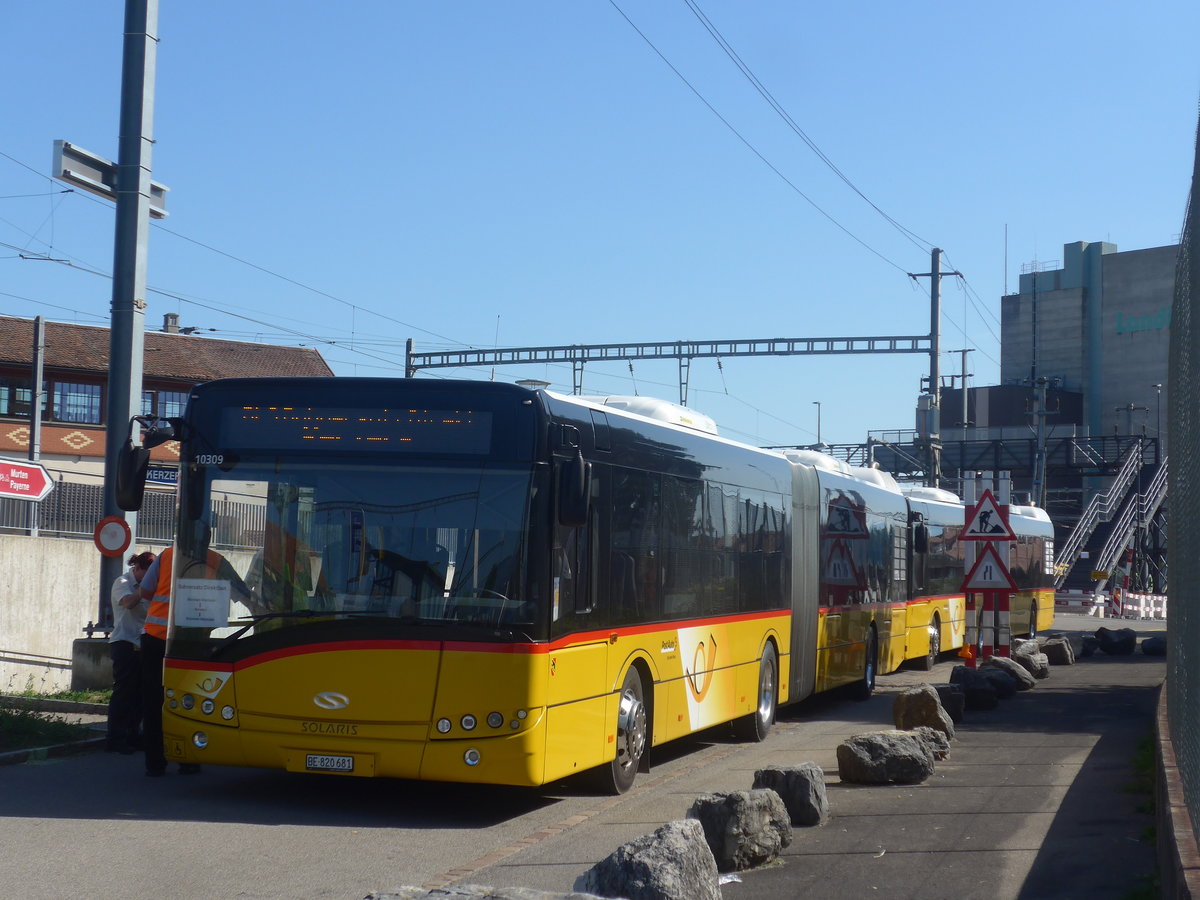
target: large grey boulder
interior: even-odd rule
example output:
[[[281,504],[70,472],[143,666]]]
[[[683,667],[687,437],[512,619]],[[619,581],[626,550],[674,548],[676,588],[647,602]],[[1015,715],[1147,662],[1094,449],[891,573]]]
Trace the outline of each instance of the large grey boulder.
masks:
[[[687,818],[699,821],[719,872],[741,871],[765,864],[777,858],[781,850],[791,843],[793,835],[790,815],[780,795],[769,789],[699,795],[688,811]]]
[[[939,729],[926,726],[919,726],[911,730],[912,734],[924,743],[936,761],[944,760],[948,757],[950,749],[950,741],[947,735]]]
[[[1114,630],[1102,627],[1095,632],[1099,650],[1109,655],[1130,655],[1135,651],[1137,644],[1137,634],[1133,629],[1123,628]]]
[[[937,693],[942,706],[956,725],[963,722],[966,704],[962,685],[958,684],[947,683],[933,686]]]
[[[598,895],[573,892],[557,892],[517,887],[495,887],[464,884],[432,889],[410,886],[403,886],[369,893],[364,900],[426,900],[426,898],[439,898],[439,900],[465,900],[603,900]]]
[[[1029,640],[1025,641],[1014,642],[1011,648],[1011,658],[1018,663],[1036,679],[1043,679],[1049,677],[1049,661],[1042,649],[1042,643],[1038,640]]]
[[[753,789],[771,789],[780,796],[788,812],[792,826],[810,827],[824,824],[829,819],[829,805],[823,769],[814,762],[806,762],[794,767],[769,767],[755,771]]]
[[[991,683],[996,692],[997,697],[1002,700],[1014,697],[1018,690],[1018,683],[1016,677],[1004,670],[996,666],[987,666],[981,664],[977,670],[978,674]]]
[[[1156,635],[1144,639],[1141,644],[1142,654],[1153,656],[1166,656],[1167,652],[1167,642],[1165,637],[1160,635]]]
[[[1008,657],[995,656],[985,659],[981,665],[981,669],[986,669],[990,667],[999,669],[1012,677],[1016,683],[1016,687],[1018,691],[1030,690],[1036,686],[1036,679],[1030,671],[1018,662]]]
[[[651,834],[630,841],[593,866],[576,880],[573,889],[607,898],[622,898],[633,900],[720,900],[719,875],[715,859],[705,838],[704,829],[698,821],[689,819],[668,822]]]
[[[1042,645],[1041,651],[1046,658],[1049,665],[1053,666],[1060,665],[1073,665],[1075,661],[1075,654],[1069,638],[1056,636],[1048,638]]]
[[[953,738],[955,734],[955,727],[951,717],[943,707],[937,690],[931,684],[924,684],[904,690],[896,695],[893,705],[893,718],[895,726],[901,730],[911,730],[920,726],[924,726],[940,730],[949,738]]]
[[[953,667],[950,682],[961,686],[964,695],[965,709],[970,710],[986,710],[993,709],[998,706],[999,698],[997,689],[991,681],[977,669],[962,665]]]
[[[843,782],[862,784],[914,784],[924,782],[934,771],[934,758],[926,743],[911,732],[895,730],[856,735],[841,743],[836,750],[840,776]]]

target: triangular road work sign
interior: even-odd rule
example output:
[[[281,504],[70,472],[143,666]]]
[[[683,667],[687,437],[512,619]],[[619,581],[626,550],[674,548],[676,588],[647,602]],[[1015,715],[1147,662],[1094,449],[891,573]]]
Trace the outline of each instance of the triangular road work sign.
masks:
[[[990,490],[985,489],[979,501],[968,509],[964,530],[960,536],[960,540],[989,541],[1012,541],[1016,539],[1008,520],[1008,507],[998,503]]]
[[[994,544],[989,543],[984,545],[976,561],[964,580],[963,591],[1003,590],[1013,590],[1017,589],[1006,564],[1000,558]]]

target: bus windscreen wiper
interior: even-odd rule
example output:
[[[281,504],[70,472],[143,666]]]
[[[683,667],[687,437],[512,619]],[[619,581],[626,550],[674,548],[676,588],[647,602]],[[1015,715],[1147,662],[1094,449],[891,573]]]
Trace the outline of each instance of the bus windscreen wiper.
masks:
[[[224,637],[210,652],[210,658],[215,658],[222,650],[260,622],[273,619],[293,618],[326,617],[331,616],[330,612],[307,609],[276,612],[261,614],[250,617],[246,624],[231,634]],[[239,619],[235,621],[246,621]]]

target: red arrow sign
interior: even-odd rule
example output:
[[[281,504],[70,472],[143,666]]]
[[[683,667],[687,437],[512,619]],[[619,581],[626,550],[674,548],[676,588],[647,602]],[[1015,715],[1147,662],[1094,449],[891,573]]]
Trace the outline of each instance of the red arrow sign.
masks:
[[[46,470],[40,464],[0,459],[0,496],[34,501],[43,500],[53,488],[55,483]]]

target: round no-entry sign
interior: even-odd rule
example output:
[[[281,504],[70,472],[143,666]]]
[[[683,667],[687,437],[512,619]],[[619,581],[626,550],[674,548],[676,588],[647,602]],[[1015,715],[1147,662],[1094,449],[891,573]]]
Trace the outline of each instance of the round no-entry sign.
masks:
[[[129,546],[131,541],[131,530],[123,518],[116,516],[109,516],[100,520],[94,531],[94,542],[101,554],[107,557],[117,557],[122,555]]]

